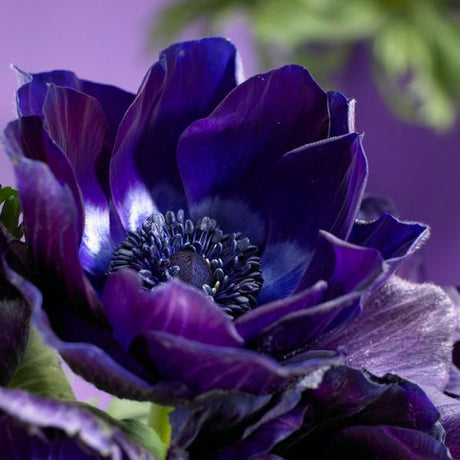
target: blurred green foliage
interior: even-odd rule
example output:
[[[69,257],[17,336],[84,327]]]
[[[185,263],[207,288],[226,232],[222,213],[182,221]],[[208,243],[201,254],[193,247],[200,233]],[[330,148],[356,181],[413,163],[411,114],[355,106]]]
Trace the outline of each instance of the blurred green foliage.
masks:
[[[183,28],[198,21],[205,27],[207,34],[219,35],[219,29],[229,14],[243,11],[248,15],[264,60],[262,67],[267,68],[276,61],[276,55],[283,54],[285,61],[297,62],[307,66],[322,84],[327,83],[327,75],[336,72],[345,65],[351,49],[358,43],[365,42],[371,46],[375,70],[375,74],[382,91],[401,115],[408,119],[440,129],[446,129],[454,123],[460,97],[460,0],[178,0],[166,8],[156,20],[152,30],[152,40],[168,42],[179,35]]]

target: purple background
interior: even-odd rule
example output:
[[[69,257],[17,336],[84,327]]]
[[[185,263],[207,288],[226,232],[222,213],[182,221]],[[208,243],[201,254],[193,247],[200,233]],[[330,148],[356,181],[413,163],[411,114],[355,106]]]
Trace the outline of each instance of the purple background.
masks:
[[[9,68],[10,62],[30,72],[62,68],[73,70],[82,78],[110,83],[134,92],[148,67],[156,58],[159,47],[153,50],[147,46],[148,29],[154,14],[168,2],[147,0],[99,0],[72,2],[57,0],[1,0],[0,24],[0,123],[3,127],[14,116],[13,97],[16,86],[15,74]],[[357,99],[357,128],[365,133],[364,143],[370,164],[369,192],[390,198],[394,201],[401,217],[408,220],[418,220],[430,224],[433,234],[424,249],[427,278],[442,284],[460,284],[460,212],[458,208],[460,193],[459,165],[460,125],[446,135],[440,136],[423,129],[405,124],[392,116],[379,95],[371,77],[366,53],[360,50],[355,55],[338,88]],[[241,19],[224,29],[221,34],[232,39],[240,50],[247,76],[256,73],[257,62],[250,33]],[[0,184],[14,184],[10,163],[2,151],[0,157]],[[183,37],[193,37],[193,30]]]

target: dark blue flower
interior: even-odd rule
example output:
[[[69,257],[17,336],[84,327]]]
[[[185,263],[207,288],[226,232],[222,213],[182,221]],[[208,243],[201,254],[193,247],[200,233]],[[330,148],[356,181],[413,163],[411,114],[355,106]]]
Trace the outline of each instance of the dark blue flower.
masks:
[[[107,391],[125,397],[169,402],[219,388],[258,394],[270,394],[303,377],[318,384],[315,371],[337,361],[333,354],[319,357],[310,353],[316,342],[359,315],[364,298],[384,281],[403,259],[414,251],[428,232],[423,225],[401,222],[387,214],[370,223],[356,220],[368,170],[359,134],[353,132],[353,103],[339,93],[322,91],[303,67],[291,65],[239,82],[235,48],[223,39],[214,38],[172,45],[149,70],[136,96],[115,88],[78,79],[72,72],[57,71],[33,75],[21,73],[24,83],[17,92],[18,120],[10,123],[5,132],[5,145],[15,167],[34,275],[27,280],[15,278],[14,283],[34,305],[34,321],[48,343],[57,348],[73,369]]]

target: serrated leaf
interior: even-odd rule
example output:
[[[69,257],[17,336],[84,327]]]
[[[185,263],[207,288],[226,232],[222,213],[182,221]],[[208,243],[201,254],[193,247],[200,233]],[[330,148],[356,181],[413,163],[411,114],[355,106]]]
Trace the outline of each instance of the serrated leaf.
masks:
[[[54,350],[46,346],[43,342],[38,332],[33,328],[31,328],[28,341],[23,359],[16,372],[8,385],[9,388],[25,390],[37,396],[48,397],[58,400],[65,401],[74,401],[76,400],[69,383],[62,369],[60,359]]]

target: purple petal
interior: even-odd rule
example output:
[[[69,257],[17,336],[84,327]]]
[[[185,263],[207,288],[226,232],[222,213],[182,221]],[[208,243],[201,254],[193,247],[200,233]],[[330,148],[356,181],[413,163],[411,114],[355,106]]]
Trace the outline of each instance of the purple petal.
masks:
[[[348,241],[353,244],[374,248],[380,251],[383,258],[390,264],[393,269],[406,258],[422,245],[429,235],[429,227],[416,223],[403,222],[388,214],[383,214],[381,217],[373,222],[356,222],[354,225]]]
[[[194,288],[179,281],[173,280],[161,285],[153,291],[142,290],[142,282],[138,274],[130,270],[123,270],[114,274],[107,280],[104,291],[103,300],[104,309],[117,337],[124,347],[128,348],[136,337],[146,334],[150,331],[164,331],[174,335],[207,344],[235,347],[240,347],[243,341],[236,331],[231,319],[211,300]]]
[[[304,417],[307,407],[304,405],[299,405],[290,411],[274,419],[270,420],[253,431],[250,435],[239,441],[229,448],[225,449],[218,457],[219,460],[230,460],[240,458],[253,458],[252,455],[256,455],[255,458],[260,459],[260,454],[266,454],[274,446],[285,439],[302,426]]]
[[[153,459],[154,457],[140,446],[134,443],[114,425],[110,425],[95,416],[88,410],[77,405],[37,397],[23,391],[0,388],[0,411],[4,413],[0,417],[0,443],[2,447],[2,455],[12,458],[91,458],[97,456],[113,458],[136,458]]]
[[[150,69],[134,101],[121,124],[114,149],[115,153],[111,167],[111,185],[115,204],[126,229],[135,230],[140,223],[154,211],[156,203],[162,212],[185,207],[182,184],[176,162],[176,148],[179,137],[187,126],[195,120],[208,115],[236,84],[236,50],[228,41],[218,38],[210,38],[197,41],[181,43],[171,46],[161,53],[159,62]]]
[[[287,314],[258,333],[246,346],[268,356],[276,357],[281,360],[290,353],[297,352],[318,340],[322,334],[334,328],[340,317],[345,315],[358,304],[361,293],[357,292],[342,296],[317,306],[307,308]],[[317,349],[316,345],[312,345]]]
[[[66,292],[66,297],[74,307],[83,314],[89,313],[88,308],[97,316],[100,312],[100,305],[90,284],[84,275],[78,256],[77,206],[70,190],[66,185],[62,186],[53,175],[48,167],[40,161],[32,160],[17,156],[10,152],[15,169],[20,197],[22,206],[26,238],[30,246],[32,259],[35,266],[40,268],[38,283],[41,287],[51,286],[51,292]]]
[[[448,382],[455,325],[455,314],[452,304],[440,288],[428,284],[416,285],[394,277],[367,300],[360,316],[341,330],[320,342],[317,346],[322,349],[336,349],[343,346],[348,364],[357,368],[364,367],[379,376],[391,371],[420,385],[435,386],[442,390]]]
[[[33,321],[44,340],[46,344],[56,349],[75,372],[92,382],[97,387],[118,397],[136,400],[154,400],[161,404],[176,404],[178,400],[187,396],[186,390],[180,384],[159,384],[153,385],[134,372],[132,363],[123,358],[120,364],[108,353],[92,343],[71,343],[61,340],[51,328],[48,319],[42,309],[42,295],[38,289],[9,268],[6,274],[9,281],[22,295],[31,307],[33,311]],[[82,327],[81,322],[73,322],[77,326],[77,330],[71,331],[78,336],[78,329]],[[90,324],[86,323],[83,328],[95,328]],[[104,336],[105,330],[101,329],[99,334]],[[82,334],[93,333],[85,329]],[[101,338],[95,340],[96,343],[100,342]]]
[[[320,280],[325,280],[328,284],[328,289],[325,298],[332,299],[353,291],[359,291],[367,289],[379,280],[386,274],[387,268],[378,251],[371,248],[366,248],[353,245],[341,240],[326,232],[320,231],[313,259],[294,290],[295,293],[300,292]]]
[[[340,136],[355,131],[355,107],[356,101],[353,99],[349,100],[341,93],[334,91],[327,92],[330,122],[329,137]]]
[[[85,226],[80,254],[83,267],[91,273],[103,273],[107,268],[110,261],[114,244],[120,241],[112,242],[110,206],[108,200],[108,157],[109,153],[106,143],[107,126],[104,114],[96,99],[68,88],[58,87],[51,85],[48,90],[43,109],[47,130],[54,141],[67,156],[71,163],[84,198],[85,206]]]
[[[152,331],[144,336],[150,357],[155,364],[160,374],[165,380],[183,382],[192,392],[196,394],[215,389],[242,391],[255,394],[263,394],[272,393],[284,387],[289,382],[301,376],[305,378],[305,385],[317,385],[319,376],[315,371],[338,362],[338,358],[316,358],[283,367],[270,358],[247,350],[204,344],[193,341],[164,332],[156,332]]]
[[[441,415],[441,423],[446,432],[446,438],[445,442],[450,451],[452,458],[456,459],[460,458],[460,401],[443,396],[443,402],[439,405],[437,405]]]
[[[319,230],[325,230],[340,238],[347,238],[358,210],[367,173],[367,166],[359,135],[354,133],[342,137],[328,140],[317,144],[304,146],[285,155],[279,162],[274,181],[269,205],[270,209],[270,224],[267,246],[288,240],[296,243],[303,251],[305,260],[309,260],[315,247]]]
[[[262,305],[239,317],[235,322],[236,329],[240,335],[244,338],[245,342],[252,340],[264,329],[285,316],[291,313],[311,307],[311,306],[319,304],[328,285],[322,281],[320,281],[313,286],[295,295],[290,296],[284,299]]]
[[[418,459],[432,460],[437,459],[443,459],[447,460],[451,459],[449,452],[445,445],[427,434],[417,431],[401,427],[387,426],[355,426],[348,427],[341,431],[337,438],[331,441],[335,448],[330,454],[353,458],[372,458],[409,460]]]
[[[253,77],[237,87],[208,118],[197,121],[184,132],[178,147],[178,162],[189,205],[194,214],[214,217],[227,233],[244,229],[254,244],[262,244],[267,216],[267,195],[277,160],[285,153],[306,143],[313,142],[326,137],[328,126],[327,97],[304,68],[292,65]],[[241,224],[253,221],[254,215],[262,223],[258,226]]]
[[[59,70],[35,74],[28,74],[18,70],[19,75],[22,77],[23,84],[17,91],[16,98],[18,111],[20,116],[36,115],[43,116],[43,106],[48,88],[48,84],[51,84],[76,90],[96,99],[102,108],[109,127],[109,144],[113,145],[118,126],[125,112],[134,99],[134,95],[113,86],[101,84],[79,79],[73,72]]]
[[[47,164],[52,173],[62,186],[69,186],[76,204],[78,242],[80,242],[83,231],[83,203],[81,193],[76,181],[75,175],[69,160],[50,138],[48,134],[43,128],[43,123],[40,117],[32,116],[30,117],[23,117],[8,124],[4,132],[4,141],[6,149],[11,158],[18,158],[25,157],[34,160],[38,160]]]

